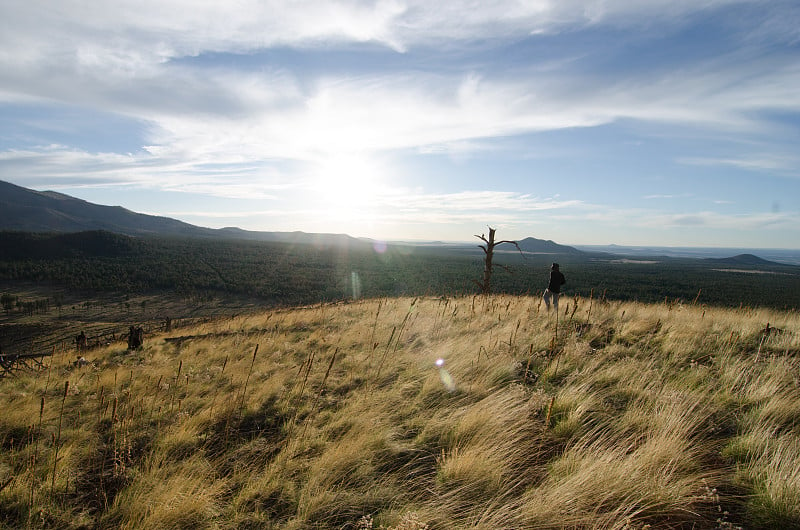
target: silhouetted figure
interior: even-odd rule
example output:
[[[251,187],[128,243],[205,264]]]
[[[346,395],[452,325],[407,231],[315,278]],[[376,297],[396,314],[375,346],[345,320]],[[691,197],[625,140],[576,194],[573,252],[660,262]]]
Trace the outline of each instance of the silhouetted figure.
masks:
[[[84,332],[85,331],[81,331],[79,335],[75,337],[76,347],[79,352],[87,350],[87,338]]]
[[[3,368],[0,371],[0,376],[4,375],[4,371],[11,372],[18,357],[18,354],[3,354],[0,347],[0,368]]]
[[[543,298],[548,311],[550,308],[550,300],[552,297],[553,306],[556,311],[558,310],[558,301],[561,287],[565,282],[565,276],[560,272],[558,263],[554,263],[551,265],[550,278],[548,286],[544,293]]]
[[[143,327],[138,327],[130,326],[129,330],[128,343],[128,350],[135,350],[141,348],[143,344]]]

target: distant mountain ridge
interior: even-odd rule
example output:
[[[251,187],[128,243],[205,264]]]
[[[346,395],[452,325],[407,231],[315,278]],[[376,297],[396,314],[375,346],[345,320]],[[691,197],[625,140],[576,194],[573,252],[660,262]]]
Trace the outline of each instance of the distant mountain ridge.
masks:
[[[29,232],[76,232],[101,230],[128,235],[140,236],[147,235],[170,235],[207,237],[213,235],[213,231],[170,218],[136,213],[119,206],[106,206],[96,204],[52,191],[38,192],[0,180],[0,229]]]
[[[120,206],[100,205],[54,191],[36,191],[0,180],[0,231],[58,234],[101,231],[132,237],[154,236],[233,239],[312,245],[319,248],[361,248],[374,244],[372,240],[354,237],[344,234],[292,232],[275,232],[249,231],[234,227],[215,229],[198,226],[167,217],[137,213]],[[516,241],[520,249],[527,253],[572,256],[578,259],[601,256],[612,257],[612,255],[598,250],[582,249],[532,237]],[[79,238],[64,238],[48,241],[67,252],[77,244],[91,247],[101,241],[120,249],[126,247],[127,243],[95,233],[84,241]],[[752,254],[742,254],[731,257],[707,260],[721,264],[745,266],[776,265],[774,261],[763,260]],[[467,243],[449,244],[439,242],[398,242],[399,245],[448,248],[475,246]],[[502,245],[498,250],[517,251],[510,245]],[[627,249],[621,247],[617,254],[627,254]]]
[[[558,244],[550,240],[543,240],[532,237],[528,237],[517,242],[521,250],[525,252],[556,254],[570,254],[579,255],[586,253],[570,246]]]
[[[772,261],[766,260],[752,254],[746,253],[726,258],[707,258],[707,261],[723,265],[753,266],[772,265],[780,265],[777,263]]]
[[[0,230],[39,233],[56,233],[61,234],[104,231],[127,236],[165,236],[236,239],[281,242],[296,244],[309,244],[320,247],[370,246],[374,241],[354,237],[344,234],[319,234],[299,232],[271,232],[249,231],[234,227],[215,229],[197,226],[171,218],[137,213],[120,206],[109,206],[96,204],[61,193],[50,191],[36,191],[0,180]],[[552,241],[529,237],[517,242],[524,252],[536,253],[581,255],[585,253],[572,247],[558,244]],[[61,244],[72,239],[56,239]]]
[[[118,206],[100,205],[53,191],[36,191],[0,180],[0,230],[39,233],[66,233],[103,231],[130,236],[164,236],[237,239],[264,241],[276,241],[298,244],[309,244],[319,246],[363,246],[371,243],[343,234],[312,234],[301,232],[259,232],[230,227],[219,229],[201,227],[171,218],[137,213]]]

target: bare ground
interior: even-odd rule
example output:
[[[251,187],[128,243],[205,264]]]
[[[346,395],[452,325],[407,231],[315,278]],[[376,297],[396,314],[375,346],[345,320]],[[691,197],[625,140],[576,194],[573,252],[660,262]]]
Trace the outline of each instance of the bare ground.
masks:
[[[254,298],[209,294],[185,295],[170,293],[129,294],[125,293],[89,293],[71,292],[58,287],[28,283],[16,283],[2,282],[0,292],[16,296],[22,303],[48,299],[48,311],[30,313],[18,308],[0,312],[0,351],[5,354],[47,354],[57,349],[61,351],[77,350],[75,338],[82,331],[86,334],[88,348],[126,340],[130,326],[141,326],[146,334],[167,329],[168,324],[172,329],[218,318],[244,314],[263,309],[264,305]]]

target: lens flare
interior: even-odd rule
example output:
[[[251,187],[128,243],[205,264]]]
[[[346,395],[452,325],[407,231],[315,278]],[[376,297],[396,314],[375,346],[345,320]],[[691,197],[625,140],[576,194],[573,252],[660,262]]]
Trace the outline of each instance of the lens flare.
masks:
[[[362,286],[359,274],[353,270],[351,273],[351,281],[352,299],[357,300],[361,298],[362,290]]]
[[[435,363],[438,369],[441,382],[450,393],[456,390],[456,386],[453,379],[451,375],[444,367],[444,359],[438,358]]]

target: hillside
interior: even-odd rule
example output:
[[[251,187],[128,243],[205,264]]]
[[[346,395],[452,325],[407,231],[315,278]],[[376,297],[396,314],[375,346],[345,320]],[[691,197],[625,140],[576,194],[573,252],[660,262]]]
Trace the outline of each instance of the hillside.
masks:
[[[86,232],[57,233],[0,232],[0,249],[3,261],[46,260],[55,260],[76,257],[90,258],[95,257],[125,257],[130,258],[140,253],[144,250],[139,241],[131,237],[104,231],[84,231]]]
[[[752,254],[741,254],[725,258],[708,258],[707,261],[720,265],[727,265],[760,266],[772,266],[779,265],[777,263],[763,259]]]
[[[0,231],[9,231],[53,234],[102,231],[131,236],[158,236],[200,238],[211,238],[278,242],[311,245],[317,248],[344,247],[365,247],[371,243],[342,234],[312,234],[301,232],[268,232],[248,231],[237,228],[212,229],[193,225],[171,218],[137,213],[118,206],[109,206],[96,204],[52,191],[37,191],[0,181]]]
[[[371,244],[342,237],[300,234],[300,241],[246,241],[240,239],[126,236],[102,231],[40,234],[0,231],[0,284],[14,296],[16,283],[35,283],[55,289],[125,296],[158,292],[168,296],[191,297],[245,296],[259,298],[264,305],[300,305],[360,296],[366,297],[470,294],[476,291],[474,280],[481,278],[484,266],[482,250],[475,245],[468,249],[389,245],[378,250]],[[567,277],[567,294],[646,302],[681,299],[712,305],[796,308],[800,299],[800,267],[781,265],[723,265],[698,259],[620,260],[608,258],[587,258],[587,254],[520,253],[511,245],[503,245],[508,248],[495,256],[494,291],[507,294],[540,293],[546,285],[551,261],[558,261]]]
[[[75,232],[95,230],[104,230],[117,233],[131,235],[162,234],[189,236],[206,236],[210,235],[206,230],[174,219],[137,213],[118,206],[98,205],[66,195],[50,191],[40,192],[17,186],[7,182],[0,181],[0,229],[33,232]]]
[[[143,349],[129,352],[121,342],[83,353],[90,364],[77,366],[71,348],[57,350],[44,371],[0,380],[0,525],[10,528],[378,528],[407,529],[470,528],[787,528],[800,526],[800,392],[796,379],[800,363],[800,320],[796,312],[720,309],[670,303],[650,305],[564,297],[560,314],[546,313],[538,297],[495,296],[452,298],[397,298],[261,312],[146,335]]]
[[[519,248],[524,252],[554,254],[581,255],[585,254],[585,253],[573,247],[559,244],[554,242],[551,240],[543,240],[532,237],[529,237],[518,241]]]

